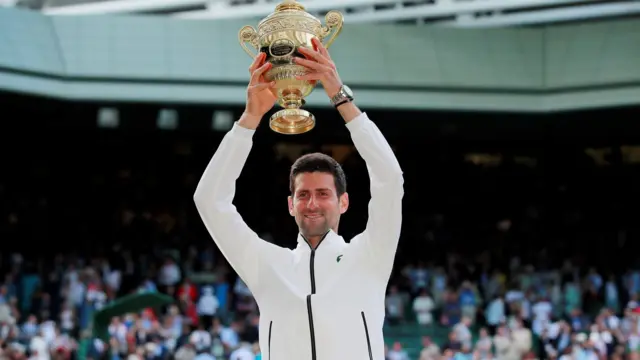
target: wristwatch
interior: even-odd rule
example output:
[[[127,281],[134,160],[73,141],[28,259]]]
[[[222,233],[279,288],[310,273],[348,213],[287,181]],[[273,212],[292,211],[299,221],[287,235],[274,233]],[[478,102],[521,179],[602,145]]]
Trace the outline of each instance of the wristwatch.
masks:
[[[344,85],[343,84],[336,95],[335,95],[331,98],[331,102],[334,107],[337,107],[345,103],[350,102],[354,100],[353,92],[352,91],[348,86]]]

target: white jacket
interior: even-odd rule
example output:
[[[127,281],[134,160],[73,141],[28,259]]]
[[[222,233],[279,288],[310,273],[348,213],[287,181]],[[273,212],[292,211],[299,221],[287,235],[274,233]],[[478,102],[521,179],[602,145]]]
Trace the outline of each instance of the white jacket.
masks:
[[[194,197],[197,207],[206,227],[221,251],[253,293],[260,309],[259,339],[263,360],[384,360],[383,324],[385,313],[385,291],[392,268],[401,228],[403,187],[402,171],[389,145],[375,124],[364,113],[346,124],[356,148],[366,162],[370,177],[372,199],[369,204],[369,218],[365,230],[347,243],[335,232],[329,231],[314,251],[300,234],[297,247],[292,250],[280,247],[262,240],[245,223],[232,203],[235,192],[235,183],[240,174],[251,149],[254,131],[235,124],[225,136],[201,178]]]

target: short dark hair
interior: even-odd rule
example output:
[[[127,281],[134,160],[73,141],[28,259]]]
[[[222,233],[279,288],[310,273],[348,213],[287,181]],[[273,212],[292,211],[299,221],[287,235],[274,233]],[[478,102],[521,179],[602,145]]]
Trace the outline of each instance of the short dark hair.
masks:
[[[331,174],[334,178],[334,182],[338,197],[345,193],[346,193],[346,176],[340,164],[334,159],[332,157],[325,154],[316,152],[317,153],[312,153],[306,154],[297,159],[291,167],[290,176],[290,182],[289,186],[292,195],[295,191],[295,180],[296,176],[302,173],[306,173],[319,172]]]

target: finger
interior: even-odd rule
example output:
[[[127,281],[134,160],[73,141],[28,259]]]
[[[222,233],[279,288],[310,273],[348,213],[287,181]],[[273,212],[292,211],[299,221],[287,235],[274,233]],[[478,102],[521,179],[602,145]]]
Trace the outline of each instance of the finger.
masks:
[[[330,60],[324,56],[318,51],[313,50],[305,47],[300,47],[299,50],[305,57],[309,59],[314,60],[317,62],[322,63],[328,65],[330,62]]]
[[[330,67],[314,61],[308,59],[298,58],[294,58],[294,61],[298,64],[319,72],[326,72],[330,70],[331,69]]]
[[[328,50],[320,40],[316,38],[312,38],[312,42],[314,45],[317,51],[324,57],[329,60],[331,60],[330,54],[329,54]]]
[[[303,75],[297,76],[296,77],[297,80],[318,81],[320,81],[324,76],[324,74],[323,73],[319,73],[315,72],[317,73],[311,73]]]
[[[261,53],[257,55],[249,68],[249,72],[252,73],[258,68],[263,65],[263,63],[266,57],[266,53],[261,52]]]
[[[276,83],[275,81],[271,81],[273,82],[261,83],[257,84],[249,87],[249,92],[252,93],[258,92],[263,90],[266,89],[274,87]]]
[[[269,69],[271,68],[272,64],[270,63],[264,63],[263,65],[258,68],[254,71],[253,71],[251,79],[251,83],[255,84],[260,83],[260,79],[263,74]]]

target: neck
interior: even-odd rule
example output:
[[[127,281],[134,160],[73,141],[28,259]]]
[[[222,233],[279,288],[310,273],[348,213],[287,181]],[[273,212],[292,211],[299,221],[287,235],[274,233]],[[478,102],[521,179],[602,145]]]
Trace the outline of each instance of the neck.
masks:
[[[310,237],[305,237],[312,249],[316,249],[319,244],[324,236],[314,236]]]
[[[326,230],[328,231],[322,235],[310,236],[304,235],[306,234],[301,233],[302,237],[304,238],[311,248],[315,250],[322,241],[328,234],[330,230]]]

